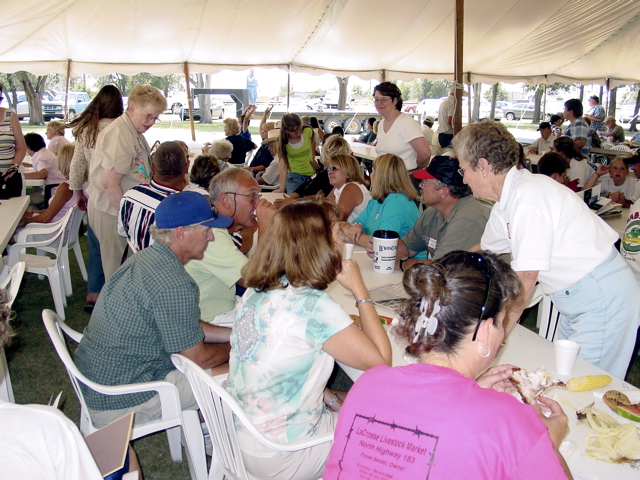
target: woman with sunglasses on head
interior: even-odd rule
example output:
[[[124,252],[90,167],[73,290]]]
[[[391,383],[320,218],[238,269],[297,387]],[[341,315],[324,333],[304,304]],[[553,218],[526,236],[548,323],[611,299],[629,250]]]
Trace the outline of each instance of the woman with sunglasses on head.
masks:
[[[334,224],[342,214],[334,203],[302,199],[279,209],[271,220],[267,233],[242,271],[243,277],[249,289],[238,304],[232,335],[227,390],[236,399],[257,429],[272,441],[286,443],[333,431],[344,393],[337,393],[325,388],[334,366],[334,359],[362,370],[391,362],[391,347],[363,281],[356,262],[342,259],[343,244]],[[297,479],[318,479],[322,474],[331,447],[330,441],[311,448],[290,453],[274,452],[260,444],[253,435],[240,427],[238,433],[245,465],[250,473],[260,478]],[[335,279],[352,293],[359,312],[362,328],[358,328],[343,308],[324,291]]]
[[[425,138],[419,123],[409,115],[402,113],[402,106],[403,102],[400,90],[393,82],[382,82],[375,87],[373,96],[375,108],[383,118],[378,128],[376,149],[377,155],[388,154],[393,154],[402,158],[405,164],[406,170],[411,171],[426,167],[431,155],[431,150]]]
[[[518,149],[516,140],[500,122],[484,121],[464,127],[454,138],[453,146],[458,155],[463,181],[470,186],[475,197],[495,202],[479,245],[474,247],[500,254],[512,253],[511,264],[523,283],[523,296],[509,311],[505,327],[507,333],[512,329],[531,297],[537,281],[561,314],[558,331],[560,339],[568,339],[581,344],[579,356],[624,380],[634,347],[640,316],[640,303],[629,299],[640,298],[640,289],[629,267],[614,246],[620,235],[591,211],[583,200],[571,191],[545,175],[535,175],[527,170],[517,168]]]
[[[327,198],[336,202],[341,208],[343,212],[342,220],[349,222],[354,221],[364,210],[368,203],[371,199],[371,195],[369,191],[360,166],[355,158],[350,155],[336,155],[329,159],[327,170],[330,184],[334,187]]]
[[[568,432],[567,418],[556,401],[541,397],[537,406],[525,405],[507,392],[513,388],[509,380],[512,370],[510,365],[490,367],[505,336],[503,325],[506,311],[520,296],[520,281],[511,268],[492,254],[454,251],[429,264],[418,264],[405,271],[403,285],[409,296],[401,308],[393,332],[399,339],[408,343],[407,353],[417,358],[417,363],[399,367],[378,366],[364,373],[353,386],[340,412],[332,449],[323,479],[369,478],[369,472],[377,469],[377,478],[394,479],[516,479],[563,479],[571,475],[557,449]]]
[[[280,188],[275,191],[279,193],[284,192],[291,194],[321,167],[315,160],[317,147],[313,130],[311,126],[303,125],[299,116],[294,113],[286,113],[281,120],[278,155],[280,160]]]

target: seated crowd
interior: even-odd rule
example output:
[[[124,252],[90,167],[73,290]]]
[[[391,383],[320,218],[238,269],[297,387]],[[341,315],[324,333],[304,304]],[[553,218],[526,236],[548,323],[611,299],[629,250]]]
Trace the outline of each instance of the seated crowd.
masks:
[[[189,166],[188,154],[179,142],[162,142],[146,163],[139,155],[150,155],[144,135],[164,107],[156,91],[132,91],[127,110],[98,135],[90,179],[102,183],[89,192],[89,201],[113,222],[111,227],[129,249],[110,254],[111,265],[74,359],[81,372],[96,383],[114,385],[164,380],[177,385],[183,410],[199,408],[187,380],[172,364],[171,355],[179,352],[213,374],[229,373],[225,387],[263,436],[283,444],[335,431],[335,441],[291,453],[273,452],[242,427],[237,427],[245,466],[256,478],[365,478],[374,466],[382,478],[461,478],[473,471],[483,478],[572,478],[558,447],[568,432],[568,420],[558,403],[542,396],[537,406],[523,404],[510,395],[512,365],[490,366],[538,283],[563,315],[558,336],[581,343],[581,357],[624,379],[640,322],[640,305],[627,299],[640,297],[640,286],[614,246],[619,236],[571,191],[597,186],[626,208],[640,198],[640,183],[628,173],[640,171],[640,157],[621,159],[593,168],[583,153],[591,142],[572,135],[585,136],[580,104],[567,102],[565,117],[573,122],[563,136],[557,119],[539,124],[540,136],[529,152],[542,154],[536,176],[520,166],[520,146],[502,124],[486,120],[466,127],[451,140],[455,156],[436,156],[408,171],[406,159],[388,152],[374,159],[370,176],[362,169],[344,136],[337,133],[323,137],[319,161],[317,132],[295,114],[286,114],[279,127],[262,116],[259,147],[246,135],[253,108],[225,123],[225,139],[213,143]],[[395,269],[404,272],[403,285],[409,297],[400,310],[395,331],[417,363],[391,367],[391,348],[356,261],[343,258],[344,242],[359,244],[372,256],[372,234],[377,230],[394,230],[399,236]],[[57,160],[39,135],[25,137],[37,179],[60,184],[47,209],[22,221],[53,222],[77,201],[68,184],[73,145],[58,145]],[[96,428],[133,411],[137,422],[161,417],[159,397],[152,393],[106,396],[81,385]],[[398,442],[415,438],[423,455],[403,473],[369,459],[366,447],[351,435],[359,427]],[[336,361],[365,372],[349,392],[329,390],[328,383]],[[335,280],[350,292],[359,314],[360,327],[326,290]],[[273,204],[260,196],[265,182],[291,194]],[[419,152],[430,151],[430,141],[412,138],[405,142]],[[374,118],[367,120],[367,130],[356,142],[372,144]],[[393,92],[375,98],[381,107],[394,102]],[[491,442],[483,441],[488,430],[495,432]],[[384,121],[398,116],[392,106]],[[511,253],[511,265],[497,257]],[[90,225],[97,221],[90,204]]]

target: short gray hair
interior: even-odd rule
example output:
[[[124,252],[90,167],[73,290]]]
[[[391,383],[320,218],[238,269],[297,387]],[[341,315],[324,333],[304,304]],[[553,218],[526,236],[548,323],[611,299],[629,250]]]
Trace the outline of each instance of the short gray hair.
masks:
[[[239,177],[244,177],[249,179],[253,179],[253,177],[249,171],[239,168],[230,168],[225,170],[213,178],[210,184],[209,191],[209,201],[212,205],[217,202],[220,194],[237,189],[239,181]]]
[[[172,246],[174,232],[178,228],[164,229],[159,228],[154,224],[149,227],[149,231],[155,242],[162,244],[168,247]],[[196,227],[198,225],[190,225],[182,227],[190,230]]]
[[[213,155],[217,160],[226,160],[230,158],[233,150],[233,144],[229,141],[225,139],[221,139],[212,143],[209,149],[209,154]]]

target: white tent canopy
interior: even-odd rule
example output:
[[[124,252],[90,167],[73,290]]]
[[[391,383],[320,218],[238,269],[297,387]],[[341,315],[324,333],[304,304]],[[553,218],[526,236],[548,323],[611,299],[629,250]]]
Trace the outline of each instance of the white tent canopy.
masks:
[[[129,74],[147,72],[158,75],[183,72],[187,63],[191,72],[214,74],[225,69],[245,69],[252,66],[277,67],[302,72],[356,75],[364,79],[410,80],[417,77],[453,79],[455,22],[455,0],[240,0],[223,1],[187,0],[3,0],[0,21],[0,71],[8,73],[23,70],[36,74],[102,75],[114,72]],[[464,61],[465,83],[526,82],[531,84],[561,82],[627,84],[640,81],[640,0],[465,0]]]

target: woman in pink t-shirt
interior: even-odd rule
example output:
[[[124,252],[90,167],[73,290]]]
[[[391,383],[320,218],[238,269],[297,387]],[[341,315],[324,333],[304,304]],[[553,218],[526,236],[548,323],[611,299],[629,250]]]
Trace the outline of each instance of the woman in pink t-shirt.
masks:
[[[401,367],[378,366],[366,372],[356,381],[340,411],[332,448],[323,479],[379,478],[403,480],[423,478],[436,479],[560,479],[571,475],[557,449],[568,431],[566,415],[555,401],[540,397],[538,406],[528,406],[506,392],[513,388],[509,380],[513,367],[504,365],[491,368],[481,375],[492,363],[504,337],[503,323],[506,308],[520,296],[520,281],[511,268],[492,254],[455,251],[430,264],[419,264],[406,271],[403,282],[409,298],[401,308],[395,334],[408,342],[407,353],[416,356],[417,363]],[[549,418],[544,417],[543,410],[551,413]]]

